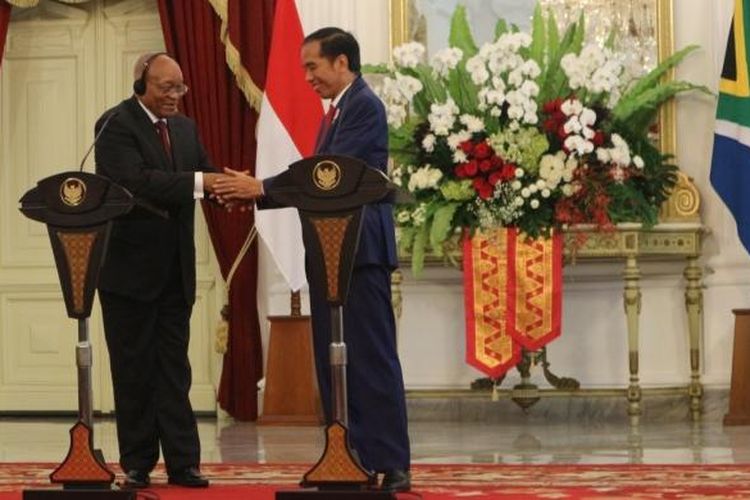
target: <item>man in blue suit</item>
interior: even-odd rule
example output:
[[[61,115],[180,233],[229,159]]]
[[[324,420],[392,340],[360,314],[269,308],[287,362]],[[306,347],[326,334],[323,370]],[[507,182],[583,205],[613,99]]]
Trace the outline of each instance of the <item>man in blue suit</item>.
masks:
[[[410,452],[402,371],[397,354],[395,321],[391,303],[390,274],[397,266],[395,234],[391,204],[375,204],[366,206],[349,294],[344,310],[344,334],[349,362],[347,375],[350,437],[364,467],[383,474],[382,488],[391,491],[404,491],[410,488]],[[318,135],[316,153],[353,156],[364,161],[370,166],[386,171],[388,152],[388,131],[384,106],[361,76],[359,46],[353,35],[338,28],[331,27],[321,29],[307,36],[302,44],[301,55],[307,81],[322,98],[331,100],[331,106],[324,119]],[[328,422],[331,422],[331,389],[329,355],[331,320],[325,290],[311,285],[310,294],[316,367],[322,400]],[[229,172],[234,177],[217,181],[216,193],[228,199],[259,199],[259,207],[265,205],[261,194],[273,186],[274,177],[262,181],[234,172]]]

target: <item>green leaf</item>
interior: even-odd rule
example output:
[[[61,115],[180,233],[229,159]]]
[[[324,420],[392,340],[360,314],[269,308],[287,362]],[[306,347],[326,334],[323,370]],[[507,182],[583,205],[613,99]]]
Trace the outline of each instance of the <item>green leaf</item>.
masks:
[[[580,54],[583,44],[585,37],[585,17],[582,9],[578,21],[574,25],[574,34],[573,38],[571,42],[570,50],[576,54]]]
[[[699,90],[710,94],[709,88],[682,81],[671,81],[646,90],[636,96],[618,104],[612,112],[613,121],[630,131],[633,135],[643,134],[654,119],[659,107],[665,102],[680,93],[692,90]]]
[[[532,40],[529,50],[529,58],[535,61],[542,67],[546,44],[546,33],[544,20],[541,9],[541,6],[538,2],[534,10],[532,21],[532,30],[531,34]]]
[[[399,252],[403,254],[408,254],[412,253],[411,250],[414,240],[416,232],[416,228],[409,226],[405,226],[398,229],[398,242]]]
[[[549,9],[547,20],[547,55],[555,53],[559,50],[560,38],[558,26],[553,12]]]
[[[427,220],[424,225],[418,228],[417,231],[412,248],[412,272],[414,277],[418,277],[423,269],[427,243],[429,236],[429,225]]]
[[[631,105],[630,101],[636,99],[644,92],[658,85],[667,72],[678,64],[691,52],[697,49],[698,45],[691,45],[677,52],[663,61],[659,65],[646,75],[639,79],[621,98],[615,108],[614,113],[619,114],[618,108],[622,106],[627,107]]]
[[[468,72],[460,66],[449,72],[448,79],[448,91],[460,109],[464,112],[472,114],[476,112],[478,105],[478,100],[477,95],[479,90],[472,80]]]
[[[610,50],[614,50],[617,37],[617,33],[615,29],[612,29],[609,34],[607,39],[605,42],[604,47],[610,49]]]
[[[495,40],[499,39],[503,34],[507,33],[509,29],[506,20],[502,18],[500,18],[497,22],[495,28]]]
[[[456,47],[462,50],[464,55],[464,60],[473,56],[479,51],[477,47],[472,34],[470,26],[467,19],[465,5],[458,5],[451,19],[449,42],[450,47]]]
[[[391,70],[389,69],[387,64],[382,63],[380,64],[362,64],[361,69],[362,73],[369,74],[391,74]]]
[[[438,255],[442,255],[442,244],[452,232],[453,227],[451,223],[456,210],[459,204],[451,203],[442,206],[437,209],[434,215],[432,225],[430,232],[430,246]]]
[[[447,97],[447,90],[442,82],[435,78],[431,68],[423,63],[413,68],[402,68],[401,72],[406,75],[411,76],[419,80],[423,85],[423,90],[417,93],[412,100],[412,104],[416,113],[420,116],[425,117],[429,114],[431,104],[437,102],[444,102]]]
[[[561,60],[564,55],[572,51],[571,46],[573,45],[577,31],[577,23],[573,23],[567,27],[562,39],[556,46],[556,50],[549,50],[547,58],[547,64],[541,67],[542,71],[538,81],[540,87],[539,102],[544,103],[557,97],[566,97],[561,95],[563,89],[567,87],[567,77],[561,69]],[[555,20],[550,12],[550,23]]]

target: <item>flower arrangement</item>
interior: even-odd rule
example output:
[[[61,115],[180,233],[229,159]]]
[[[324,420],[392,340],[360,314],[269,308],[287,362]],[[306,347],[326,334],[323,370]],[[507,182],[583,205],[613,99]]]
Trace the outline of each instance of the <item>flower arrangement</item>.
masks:
[[[656,223],[658,211],[676,181],[676,168],[654,143],[653,127],[660,105],[680,92],[703,87],[661,78],[696,47],[684,48],[646,74],[634,74],[624,55],[615,50],[612,36],[603,47],[585,43],[583,17],[561,33],[553,15],[536,6],[530,33],[521,32],[501,21],[497,24],[495,42],[476,47],[463,7],[459,6],[452,17],[450,45],[425,62],[425,47],[415,41],[395,48],[391,66],[368,67],[368,71],[386,74],[377,90],[387,109],[394,182],[411,192],[414,201],[395,207],[400,249],[411,255],[414,273],[420,272],[426,252],[444,256],[444,245],[459,231],[498,227],[516,227],[529,237],[549,236],[551,230],[572,224],[589,223],[605,230],[620,222],[641,222],[647,227]]]

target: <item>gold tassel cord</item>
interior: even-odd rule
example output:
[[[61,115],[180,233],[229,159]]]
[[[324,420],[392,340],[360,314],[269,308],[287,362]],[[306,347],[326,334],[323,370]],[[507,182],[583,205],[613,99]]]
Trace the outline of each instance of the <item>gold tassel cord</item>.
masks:
[[[225,286],[225,302],[221,312],[221,318],[218,322],[215,332],[215,342],[214,347],[216,352],[220,354],[224,354],[228,351],[229,333],[229,319],[230,315],[229,298],[229,291],[233,277],[241,262],[258,234],[256,226],[252,226],[230,269],[227,276]]]
[[[218,17],[222,20],[220,31],[220,39],[225,46],[226,60],[227,64],[234,75],[238,86],[242,91],[247,101],[256,112],[259,112],[263,94],[259,87],[255,84],[245,67],[242,65],[239,51],[232,42],[228,34],[228,5],[227,0],[208,0]]]
[[[10,5],[16,7],[23,8],[27,8],[36,7],[40,2],[40,0],[7,0]],[[62,3],[71,4],[79,4],[86,3],[92,0],[58,0]]]

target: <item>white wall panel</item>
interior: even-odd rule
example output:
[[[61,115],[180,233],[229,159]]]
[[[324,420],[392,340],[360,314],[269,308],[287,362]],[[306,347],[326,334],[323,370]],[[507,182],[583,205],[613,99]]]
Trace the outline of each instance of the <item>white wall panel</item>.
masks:
[[[20,410],[31,407],[40,408],[49,403],[49,410],[77,410],[77,399],[76,372],[73,364],[77,331],[75,323],[67,319],[64,309],[60,307],[62,297],[60,291],[40,289],[36,291],[0,293],[0,315],[3,335],[0,339],[0,359],[2,363],[0,374],[0,405],[6,410]]]
[[[18,198],[41,178],[63,171],[75,169],[92,141],[94,124],[100,113],[132,94],[133,66],[141,52],[164,50],[163,39],[155,0],[125,0],[95,1],[72,5],[42,0],[38,8],[13,10],[0,81],[0,290],[0,410],[76,410],[77,402],[74,347],[77,336],[76,321],[66,317],[45,225],[24,218],[18,210]],[[217,282],[219,275],[202,213],[198,206],[196,216],[198,295],[191,320],[192,336],[190,351],[194,382],[191,397],[196,411],[215,411],[215,390],[221,358],[213,352],[214,329],[223,296]],[[90,323],[94,357],[94,408],[105,412],[114,410],[108,360],[99,305],[95,303]],[[93,154],[85,164],[85,171],[94,171]]]

